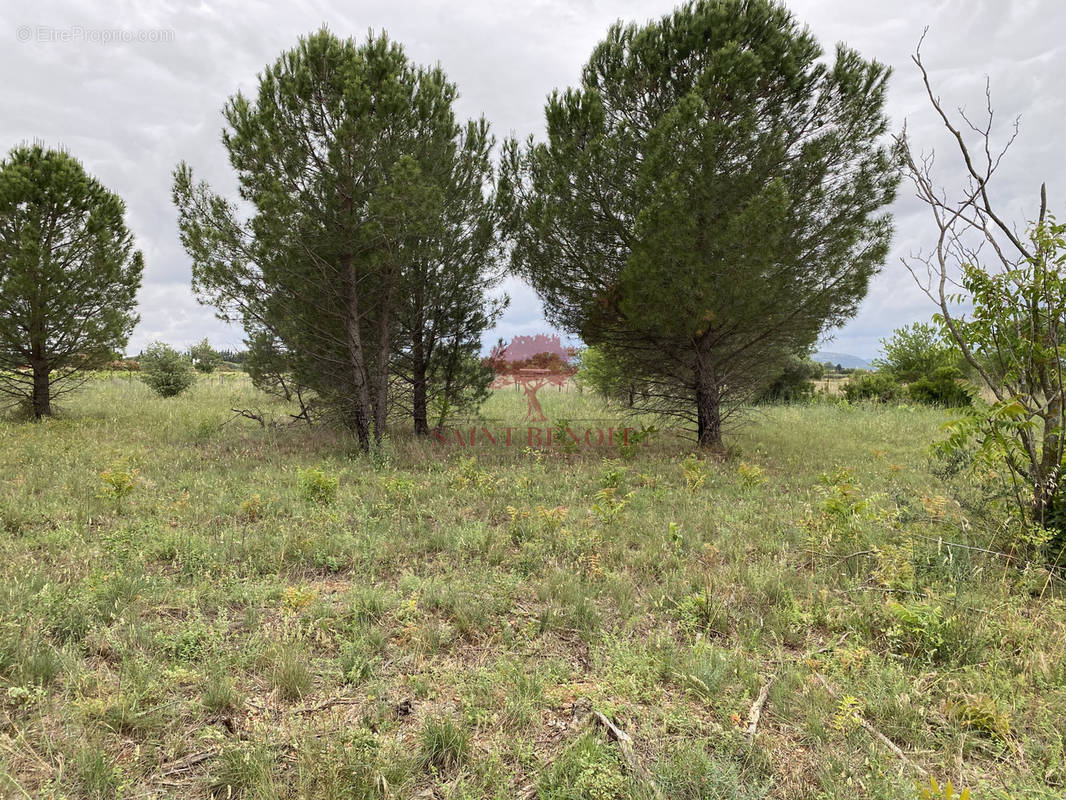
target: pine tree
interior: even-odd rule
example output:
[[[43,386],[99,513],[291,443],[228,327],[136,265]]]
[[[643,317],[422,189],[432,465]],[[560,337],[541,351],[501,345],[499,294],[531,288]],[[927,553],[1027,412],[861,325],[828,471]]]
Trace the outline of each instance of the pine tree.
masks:
[[[399,307],[396,355],[392,366],[411,393],[402,400],[409,402],[416,435],[428,435],[430,406],[436,407],[438,427],[447,414],[476,407],[487,395],[492,371],[478,368],[483,333],[491,327],[507,304],[507,298],[487,299],[500,277],[500,261],[494,198],[487,192],[493,176],[491,153],[494,142],[484,119],[470,122],[460,134],[457,129],[442,141],[424,140],[420,162],[429,165],[434,185],[440,188],[437,207],[433,210],[440,227],[434,234],[413,244],[403,258],[402,278],[404,303]]]
[[[134,307],[143,271],[143,260],[124,221],[125,207],[120,199],[87,174],[81,164],[69,154],[35,145],[15,147],[0,164],[0,394],[26,406],[36,420],[52,414],[52,400],[77,386],[86,370],[106,365],[124,347],[138,319]]]
[[[898,176],[883,141],[887,123],[883,110],[888,69],[842,46],[828,64],[815,38],[798,24],[784,6],[770,0],[708,0],[686,4],[671,15],[643,26],[616,24],[592,54],[579,87],[551,95],[546,107],[547,141],[506,145],[499,191],[512,244],[512,266],[538,290],[550,321],[617,355],[640,388],[640,404],[694,423],[701,446],[720,446],[723,420],[729,411],[764,388],[793,353],[805,351],[821,333],[851,317],[887,252],[892,223],[883,209],[893,198]]]
[[[217,369],[223,366],[224,362],[222,356],[210,345],[209,340],[205,338],[189,348],[188,354],[196,370],[202,373],[208,374],[212,373]]]
[[[467,157],[481,159],[478,141],[467,147],[451,108],[457,91],[440,70],[412,66],[399,46],[380,35],[359,46],[322,30],[302,41],[262,74],[254,101],[239,94],[227,104],[224,142],[239,178],[242,198],[255,209],[248,223],[241,222],[237,208],[194,181],[187,165],[176,170],[174,196],[179,209],[182,240],[193,259],[194,288],[201,299],[216,306],[223,317],[243,321],[252,341],[271,342],[271,375],[277,375],[277,356],[287,362],[291,384],[312,389],[319,405],[356,433],[363,448],[382,437],[393,398],[397,353],[411,353],[416,332],[424,333],[437,308],[426,298],[421,321],[412,286],[427,286],[431,297],[460,269],[476,276],[451,303],[474,318],[486,308],[481,271],[492,261],[479,251],[452,259],[442,243],[452,240],[458,227],[488,227],[490,241],[495,239],[494,221],[480,218],[493,208],[483,200],[465,205],[467,215],[452,219],[455,165]],[[488,176],[483,169],[473,177],[479,197]]]
[[[140,379],[162,398],[176,397],[193,385],[196,379],[194,362],[192,357],[183,354],[163,342],[157,341],[150,344],[138,357],[141,369]]]

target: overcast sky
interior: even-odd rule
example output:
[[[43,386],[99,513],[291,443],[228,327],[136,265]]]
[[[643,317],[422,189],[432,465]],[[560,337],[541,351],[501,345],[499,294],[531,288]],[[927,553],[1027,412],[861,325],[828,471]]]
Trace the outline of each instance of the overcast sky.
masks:
[[[206,336],[218,347],[239,348],[242,333],[221,323],[191,295],[189,262],[177,239],[175,211],[170,200],[171,171],[183,159],[222,192],[232,193],[236,186],[220,140],[222,104],[237,90],[253,91],[257,73],[303,35],[325,24],[338,35],[364,38],[369,29],[388,31],[417,63],[440,63],[462,93],[457,108],[462,118],[485,114],[498,137],[542,135],[544,98],[554,89],[574,84],[589,53],[615,19],[644,21],[671,11],[676,1],[623,2],[474,0],[458,3],[354,1],[345,2],[127,2],[5,3],[0,10],[0,151],[29,140],[67,148],[127,203],[130,223],[146,259],[140,321],[128,348],[133,353],[155,338],[183,346]],[[1066,160],[1063,155],[1066,2],[1057,0],[787,0],[798,19],[807,24],[828,50],[839,40],[894,67],[888,110],[895,129],[906,120],[915,146],[936,147],[945,183],[959,175],[957,162],[942,139],[909,58],[925,25],[931,27],[923,53],[937,89],[948,103],[981,111],[985,76],[990,77],[1000,133],[1020,114],[1022,132],[997,179],[1004,213],[1021,222],[1034,216],[1040,181],[1047,181],[1051,208],[1066,207]],[[929,225],[922,208],[904,191],[897,203],[895,249],[857,316],[823,348],[870,358],[878,353],[878,340],[900,324],[929,317],[932,310],[898,259],[931,241]],[[512,304],[494,337],[545,331],[538,299],[527,286],[508,281]]]

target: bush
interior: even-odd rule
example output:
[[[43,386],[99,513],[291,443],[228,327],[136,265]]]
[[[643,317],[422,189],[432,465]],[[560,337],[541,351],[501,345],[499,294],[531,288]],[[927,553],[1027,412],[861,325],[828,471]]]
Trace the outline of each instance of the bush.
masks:
[[[310,503],[324,505],[329,505],[335,500],[339,483],[338,478],[329,474],[318,468],[309,468],[298,470],[298,492],[302,500]]]
[[[843,387],[844,396],[850,402],[858,402],[864,400],[873,400],[881,402],[890,402],[900,399],[904,392],[903,386],[890,374],[883,372],[859,373],[852,376]]]
[[[953,408],[971,406],[973,400],[971,392],[961,380],[964,376],[959,367],[961,357],[957,350],[944,340],[940,332],[935,326],[925,323],[917,323],[894,331],[892,339],[882,340],[884,358],[874,362],[879,372],[907,385],[906,396],[914,402]]]
[[[773,402],[788,403],[808,401],[813,398],[815,389],[813,381],[824,376],[824,366],[805,356],[791,355],[781,373],[760,395],[757,402]]]
[[[908,396],[915,402],[946,407],[964,407],[972,405],[972,396],[966,385],[960,382],[962,375],[957,368],[948,366],[935,369],[932,373],[920,377],[908,386]]]
[[[909,383],[929,376],[946,367],[953,367],[961,358],[961,354],[946,341],[937,327],[928,323],[919,322],[895,330],[891,338],[881,340],[884,357],[874,362],[876,367],[895,376],[898,380]]]
[[[173,397],[179,395],[195,382],[195,374],[192,361],[173,348],[161,342],[154,342],[138,357],[141,368],[140,377],[152,390],[162,397]]]
[[[225,365],[222,356],[212,348],[206,338],[189,349],[189,356],[195,369],[200,372],[206,374],[211,373]]]
[[[624,402],[630,408],[634,403],[635,387],[621,359],[617,355],[598,347],[590,346],[582,351],[580,357],[580,366],[574,380],[579,388],[592,390],[606,400],[615,400]]]

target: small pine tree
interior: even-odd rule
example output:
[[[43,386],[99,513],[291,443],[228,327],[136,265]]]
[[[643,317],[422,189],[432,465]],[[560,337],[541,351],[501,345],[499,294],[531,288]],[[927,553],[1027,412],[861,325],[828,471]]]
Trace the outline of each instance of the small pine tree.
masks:
[[[576,378],[578,385],[583,388],[587,387],[602,396],[604,400],[617,400],[625,402],[627,406],[632,407],[634,400],[634,388],[626,373],[624,362],[620,355],[602,347],[591,346],[584,349],[580,356],[580,365]]]
[[[192,361],[194,368],[199,372],[206,374],[210,374],[223,365],[223,358],[209,343],[207,338],[189,348],[189,356]]]
[[[484,119],[460,125],[452,106],[458,91],[438,67],[426,68],[411,63],[400,46],[381,34],[361,43],[337,37],[324,28],[306,38],[262,72],[254,95],[236,94],[223,110],[227,125],[223,138],[241,188],[242,206],[231,203],[197,181],[184,163],[175,172],[174,191],[182,242],[191,256],[194,292],[228,320],[242,323],[250,340],[263,336],[263,377],[284,392],[310,390],[325,414],[354,431],[364,451],[382,439],[392,409],[409,409],[417,434],[428,435],[430,406],[453,408],[479,394],[484,371],[470,361],[502,307],[487,295],[499,277],[495,202],[492,196],[492,139]],[[242,207],[254,214],[248,221],[238,215]]]
[[[35,420],[52,414],[52,400],[80,384],[86,370],[107,365],[125,345],[138,317],[134,307],[143,272],[143,259],[126,224],[124,202],[86,173],[82,165],[69,154],[37,145],[16,147],[0,163],[0,395],[29,407]]]
[[[173,397],[179,395],[195,382],[195,373],[191,359],[183,355],[173,348],[161,342],[154,342],[139,357],[141,368],[141,379],[161,397]]]

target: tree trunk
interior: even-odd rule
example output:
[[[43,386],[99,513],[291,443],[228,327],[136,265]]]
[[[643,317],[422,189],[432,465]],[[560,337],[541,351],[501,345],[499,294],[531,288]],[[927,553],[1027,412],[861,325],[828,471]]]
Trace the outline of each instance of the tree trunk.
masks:
[[[428,415],[428,390],[425,363],[416,360],[413,377],[413,407],[414,431],[417,436],[429,436]]]
[[[389,331],[388,304],[386,303],[380,312],[378,337],[379,343],[375,381],[374,416],[374,438],[375,444],[381,444],[385,432],[387,417],[388,383],[390,342]]]
[[[1062,451],[1063,397],[1055,390],[1043,415],[1043,436],[1041,441],[1040,462],[1033,464],[1034,481],[1034,493],[1032,511],[1033,522],[1043,527],[1047,527],[1049,522],[1048,513],[1054,504],[1058,488],[1061,467]]]
[[[354,392],[352,418],[361,449],[365,451],[370,450],[370,422],[369,418],[370,398],[367,383],[366,365],[362,342],[360,326],[360,313],[356,283],[356,277],[352,268],[352,257],[347,255],[342,257],[342,267],[349,277],[348,300],[346,319],[349,361]]]
[[[32,412],[35,420],[39,420],[46,416],[51,416],[52,412],[50,401],[50,371],[44,361],[35,361],[32,363],[33,377]]]
[[[418,310],[412,332],[413,337],[412,346],[412,386],[413,392],[412,407],[415,436],[429,436],[428,413],[427,362],[424,339],[424,324],[421,291],[416,297],[416,301]]]
[[[396,268],[391,268],[382,275],[382,285],[383,297],[378,308],[378,350],[376,362],[376,373],[373,386],[375,393],[373,402],[374,418],[374,443],[380,445],[385,434],[386,428],[391,345],[390,330],[392,304],[395,285]]]
[[[722,442],[720,392],[714,370],[705,357],[700,355],[697,362],[696,375],[696,395],[698,434],[698,444],[702,449],[721,449]]]

